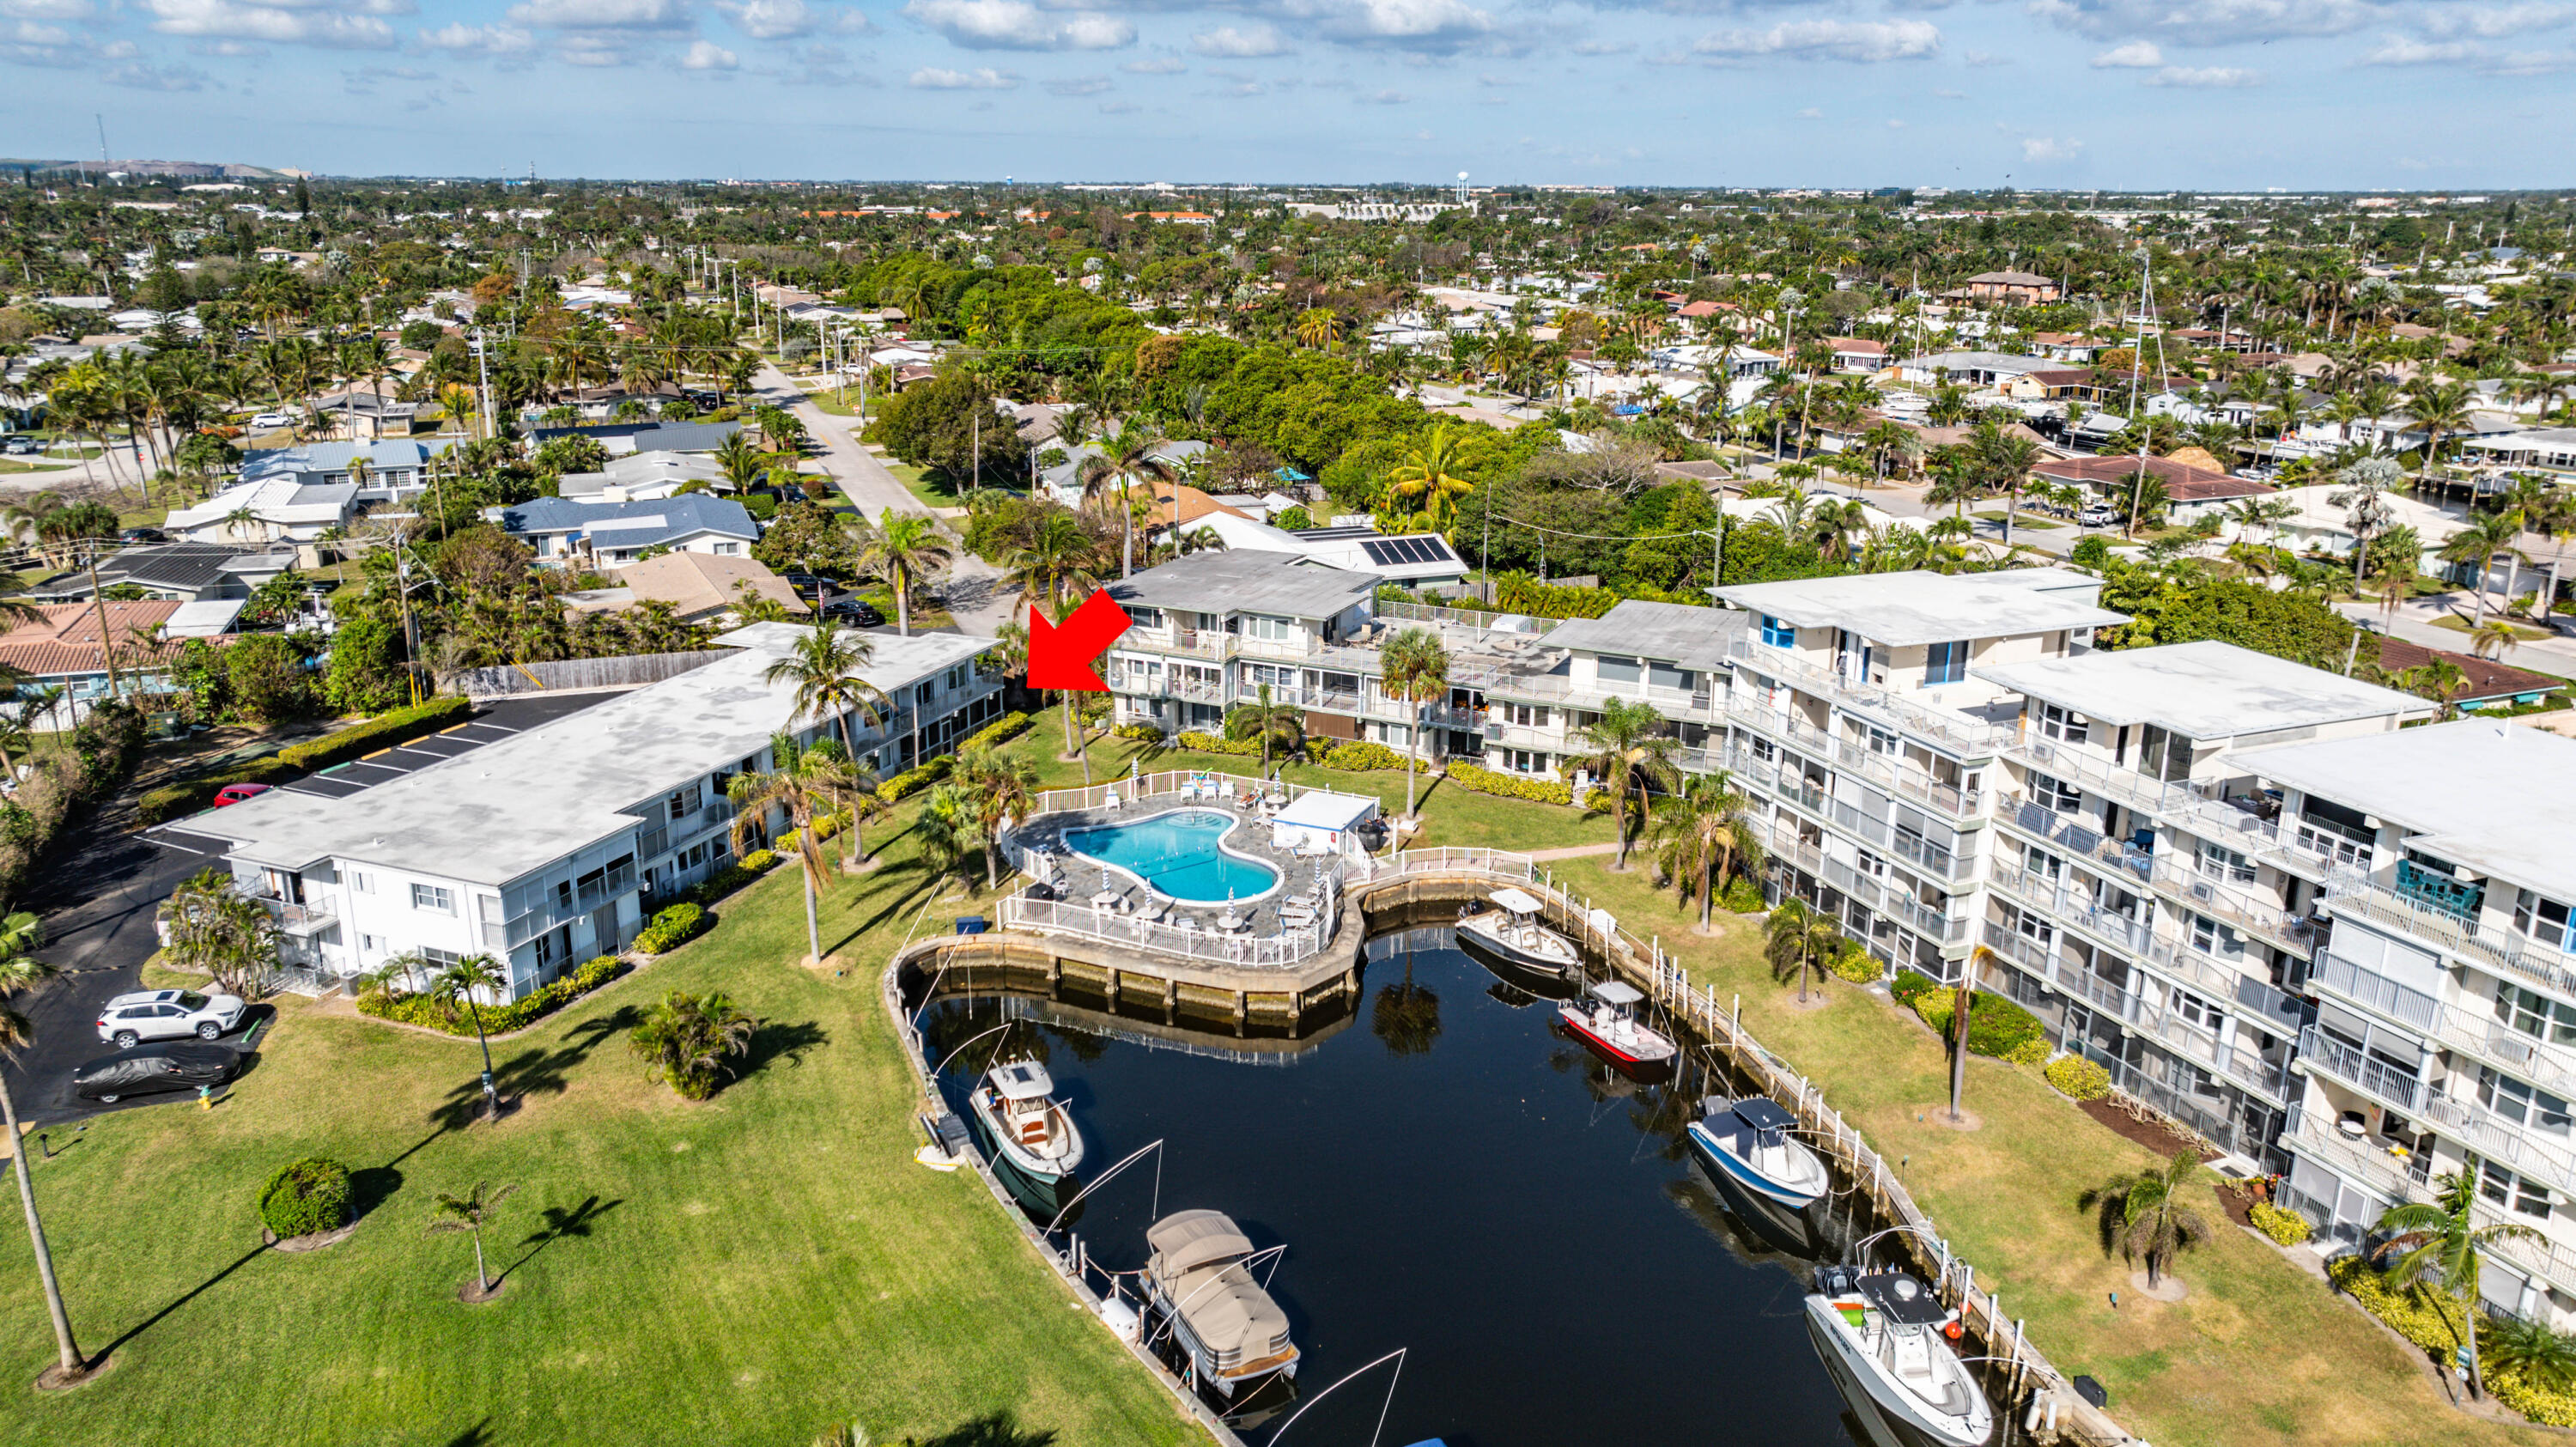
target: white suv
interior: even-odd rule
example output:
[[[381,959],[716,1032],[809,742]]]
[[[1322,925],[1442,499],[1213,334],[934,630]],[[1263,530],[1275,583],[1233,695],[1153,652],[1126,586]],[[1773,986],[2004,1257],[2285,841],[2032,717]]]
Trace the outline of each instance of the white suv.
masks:
[[[99,1039],[127,1049],[144,1040],[194,1035],[210,1041],[238,1026],[247,1004],[236,996],[176,990],[160,990],[124,994],[109,1000],[97,1022]]]

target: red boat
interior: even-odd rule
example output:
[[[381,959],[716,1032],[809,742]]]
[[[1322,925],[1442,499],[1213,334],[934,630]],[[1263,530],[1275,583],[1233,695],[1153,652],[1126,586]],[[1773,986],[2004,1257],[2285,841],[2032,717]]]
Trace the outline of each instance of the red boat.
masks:
[[[1636,1020],[1631,1010],[1645,998],[1641,992],[1624,982],[1608,981],[1590,987],[1594,1003],[1570,1002],[1560,1006],[1560,1019],[1568,1029],[1614,1061],[1632,1066],[1651,1066],[1669,1061],[1678,1052],[1672,1041]]]

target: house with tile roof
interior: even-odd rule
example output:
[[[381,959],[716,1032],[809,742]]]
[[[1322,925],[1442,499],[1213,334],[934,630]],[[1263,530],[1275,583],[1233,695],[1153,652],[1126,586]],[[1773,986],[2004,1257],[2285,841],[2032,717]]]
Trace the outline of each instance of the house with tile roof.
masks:
[[[485,509],[482,516],[534,550],[540,565],[587,561],[606,566],[634,562],[653,549],[709,553],[718,556],[747,556],[759,535],[757,524],[739,501],[692,493],[657,499],[615,502],[539,497],[522,504]]]

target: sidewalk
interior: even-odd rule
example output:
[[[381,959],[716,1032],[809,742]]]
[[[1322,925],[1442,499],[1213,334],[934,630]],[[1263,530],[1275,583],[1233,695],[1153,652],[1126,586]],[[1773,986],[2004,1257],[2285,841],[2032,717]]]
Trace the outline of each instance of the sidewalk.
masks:
[[[2470,606],[2460,594],[2444,594],[2402,603],[2394,619],[2372,602],[2358,601],[2335,603],[2337,611],[2368,629],[2429,648],[2452,652],[2472,652],[2468,633],[2434,626],[2431,620],[2452,613],[2455,607]],[[2497,663],[2565,677],[2576,677],[2576,641],[2562,636],[2543,639],[2526,639],[2498,656]]]

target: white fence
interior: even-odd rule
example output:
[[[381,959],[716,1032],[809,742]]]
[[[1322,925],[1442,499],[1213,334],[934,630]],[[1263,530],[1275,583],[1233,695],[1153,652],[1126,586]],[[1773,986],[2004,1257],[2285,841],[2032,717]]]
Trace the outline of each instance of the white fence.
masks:
[[[1018,894],[1001,900],[996,924],[1005,929],[1023,929],[1078,936],[1190,960],[1231,967],[1288,969],[1317,954],[1331,937],[1328,926],[1290,929],[1276,935],[1255,937],[1147,921],[1073,902],[1033,900]]]

